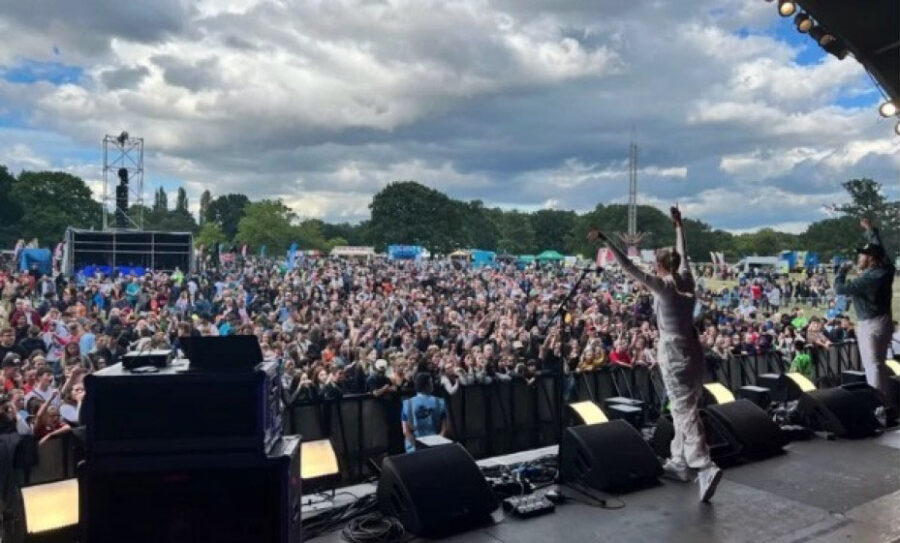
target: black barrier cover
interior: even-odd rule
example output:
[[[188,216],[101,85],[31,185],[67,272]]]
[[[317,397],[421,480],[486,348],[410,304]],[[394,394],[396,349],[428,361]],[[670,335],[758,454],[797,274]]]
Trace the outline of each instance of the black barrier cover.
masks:
[[[591,400],[602,406],[604,399],[616,396],[627,396],[644,401],[648,420],[652,422],[664,411],[665,394],[658,368],[606,366],[595,371],[561,376],[549,375],[539,376],[533,384],[517,380],[461,387],[453,396],[438,388],[447,403],[452,439],[461,443],[477,458],[501,455],[559,443],[559,418],[565,414],[565,405],[576,401]],[[382,457],[404,451],[400,422],[401,398],[396,396],[375,398],[370,395],[347,395],[340,399],[311,402],[298,402],[286,409],[285,433],[301,435],[304,440],[330,438],[336,449],[343,479],[346,483],[360,481],[375,474],[369,464],[370,459],[379,464]],[[777,352],[759,355],[735,355],[711,365],[709,375],[733,391],[755,383],[758,373],[784,373],[790,366]],[[34,484],[73,476],[76,453],[73,449],[73,440],[64,436],[60,439],[49,441],[39,452],[39,465],[26,471],[22,481],[26,484]],[[861,368],[856,342],[850,341],[826,349],[815,348],[811,350],[817,384],[821,387],[839,385],[841,370]],[[564,405],[557,405],[560,391],[564,394]]]

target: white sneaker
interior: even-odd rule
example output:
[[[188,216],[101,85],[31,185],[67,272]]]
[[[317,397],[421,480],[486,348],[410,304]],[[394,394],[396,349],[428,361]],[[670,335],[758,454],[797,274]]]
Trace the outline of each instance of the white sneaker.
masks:
[[[663,465],[663,477],[675,481],[688,483],[692,481],[694,477],[691,469],[685,465],[676,463],[670,458]]]
[[[723,475],[722,469],[714,465],[707,468],[700,470],[698,474],[698,479],[700,490],[700,497],[702,502],[706,503],[710,501],[715,493],[717,487]]]

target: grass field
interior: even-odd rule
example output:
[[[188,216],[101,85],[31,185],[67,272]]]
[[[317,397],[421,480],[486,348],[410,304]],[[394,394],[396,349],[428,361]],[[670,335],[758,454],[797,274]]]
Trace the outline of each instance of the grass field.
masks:
[[[895,320],[900,318],[900,278],[895,278],[893,285],[893,294],[892,299],[893,317]],[[732,280],[726,281],[715,279],[705,279],[707,289],[718,291],[726,287],[731,288],[737,285],[737,280]],[[799,307],[803,309],[807,316],[823,316],[828,307],[820,303],[819,307],[815,308],[808,304],[796,304],[792,303],[790,307]],[[801,278],[803,274],[795,274],[791,277],[796,280]],[[833,275],[829,274],[828,278],[830,284],[833,284]],[[855,318],[855,312],[851,308],[850,315]]]

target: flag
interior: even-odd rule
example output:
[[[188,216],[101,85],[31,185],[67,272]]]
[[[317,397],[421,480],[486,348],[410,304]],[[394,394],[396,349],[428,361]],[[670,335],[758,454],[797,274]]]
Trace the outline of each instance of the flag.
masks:
[[[287,269],[292,271],[294,269],[296,260],[297,252],[298,247],[296,242],[292,243],[288,252],[287,259]]]
[[[264,258],[266,257],[266,253],[267,247],[266,245],[261,245],[259,252],[259,256],[262,258]]]
[[[242,247],[241,251],[242,257],[246,258],[247,252],[247,244],[245,243]]]

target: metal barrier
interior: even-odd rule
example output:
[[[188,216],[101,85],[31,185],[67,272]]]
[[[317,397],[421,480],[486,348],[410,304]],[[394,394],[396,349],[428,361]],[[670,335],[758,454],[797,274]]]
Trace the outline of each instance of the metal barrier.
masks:
[[[590,400],[602,405],[605,399],[615,396],[624,396],[644,400],[648,421],[652,422],[663,410],[667,400],[658,368],[637,367],[629,368],[608,365],[595,371],[565,375],[542,375],[530,385],[522,380],[502,381],[461,387],[451,396],[438,387],[447,404],[451,437],[462,444],[478,459],[559,443],[566,403]],[[396,396],[376,398],[370,395],[348,395],[339,399],[297,403],[286,409],[285,432],[302,436],[304,440],[330,438],[335,446],[344,482],[360,481],[376,474],[373,464],[386,455],[402,452],[404,448],[401,427],[402,398]],[[756,382],[756,376],[762,373],[784,373],[790,365],[778,352],[756,355],[735,355],[723,360],[709,361],[709,380],[717,380],[733,391]],[[38,447],[38,466],[27,471],[23,479],[26,485],[74,476],[75,453],[73,437],[65,435]],[[819,386],[839,385],[841,371],[861,368],[857,344],[851,341],[833,346],[829,349],[812,349],[816,381]]]

